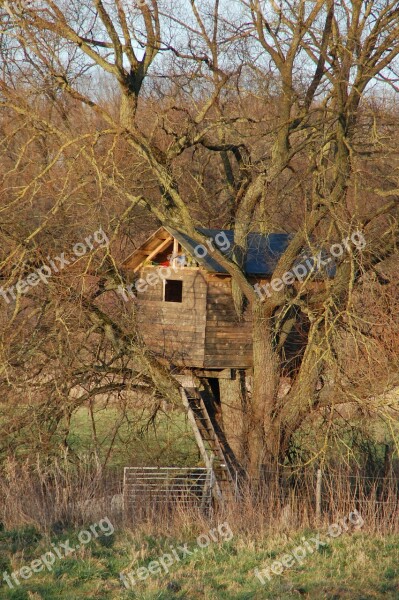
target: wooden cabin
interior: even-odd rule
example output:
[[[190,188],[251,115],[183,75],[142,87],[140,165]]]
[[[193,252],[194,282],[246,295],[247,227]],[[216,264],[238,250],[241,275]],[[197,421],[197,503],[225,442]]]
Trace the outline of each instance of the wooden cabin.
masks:
[[[233,303],[231,277],[209,252],[209,248],[217,248],[229,258],[234,251],[234,231],[199,229],[208,241],[200,245],[188,236],[171,228],[161,227],[122,264],[128,284],[121,292],[127,300],[134,299],[137,324],[147,346],[168,366],[181,386],[182,400],[205,466],[214,470],[216,478],[215,496],[218,501],[226,490],[234,490],[244,476],[246,460],[245,441],[246,437],[245,418],[246,405],[235,392],[244,380],[246,389],[250,391],[252,362],[252,327],[250,310],[245,311],[243,320],[238,319]],[[250,233],[247,242],[248,247],[244,267],[247,278],[253,285],[269,284],[277,263],[290,241],[290,235]],[[284,343],[284,356],[287,366],[285,377],[281,379],[279,393],[282,398],[291,387],[291,371],[295,369],[303,348],[303,337],[307,330],[307,322],[298,318],[299,330],[294,327]],[[303,250],[291,270],[309,265],[309,251]],[[227,393],[228,402],[221,400]],[[314,281],[316,287],[322,282]],[[248,377],[242,377],[246,370]]]
[[[209,249],[211,243],[227,256],[231,255],[233,248],[233,230],[199,230],[208,238],[208,244],[200,245],[188,236],[170,228],[160,227],[146,242],[124,261],[123,268],[130,283],[129,290],[131,297],[135,296],[137,311],[137,321],[143,338],[147,345],[157,356],[173,366],[193,368],[204,370],[247,369],[252,366],[252,335],[250,317],[247,313],[240,323],[234,308],[231,287],[231,276],[210,256]],[[290,240],[288,234],[273,234],[267,235],[252,233],[249,237],[245,271],[253,283],[267,281],[273,271],[277,261]]]

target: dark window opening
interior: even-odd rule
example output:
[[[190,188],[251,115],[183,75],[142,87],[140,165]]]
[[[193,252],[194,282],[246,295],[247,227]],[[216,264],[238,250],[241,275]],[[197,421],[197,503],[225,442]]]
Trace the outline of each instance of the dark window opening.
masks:
[[[165,280],[164,299],[165,302],[173,302],[182,303],[183,299],[183,282],[178,280]]]

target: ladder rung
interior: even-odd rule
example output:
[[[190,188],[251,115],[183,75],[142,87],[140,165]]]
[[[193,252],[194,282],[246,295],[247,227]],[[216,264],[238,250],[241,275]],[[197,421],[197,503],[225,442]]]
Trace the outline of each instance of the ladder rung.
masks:
[[[214,470],[216,481],[221,483],[225,488],[227,484],[233,484],[232,478],[226,463],[226,458],[210,417],[208,413],[206,405],[202,397],[196,388],[182,388],[188,403],[188,405],[194,418],[192,424],[196,426],[197,431],[204,443],[208,445],[210,449],[215,455]],[[208,452],[205,447],[206,454]],[[221,494],[220,491],[216,493]]]

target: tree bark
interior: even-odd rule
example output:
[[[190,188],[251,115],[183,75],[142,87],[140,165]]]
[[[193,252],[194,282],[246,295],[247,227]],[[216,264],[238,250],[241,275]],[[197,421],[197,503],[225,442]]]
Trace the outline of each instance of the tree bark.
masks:
[[[252,309],[253,323],[253,395],[251,404],[250,427],[248,435],[249,447],[249,471],[252,476],[259,474],[263,463],[273,465],[277,460],[279,444],[279,433],[274,428],[273,413],[277,396],[279,376],[279,360],[274,348],[272,325],[273,306],[266,302],[255,302]]]

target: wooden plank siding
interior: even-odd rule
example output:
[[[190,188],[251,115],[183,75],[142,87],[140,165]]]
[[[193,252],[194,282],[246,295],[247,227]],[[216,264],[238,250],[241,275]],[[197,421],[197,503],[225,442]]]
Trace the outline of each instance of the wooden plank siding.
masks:
[[[204,368],[247,368],[252,366],[252,335],[251,324],[247,319],[239,323],[235,310],[231,290],[231,281],[229,277],[206,274],[205,277],[208,285],[207,292],[205,345]]]
[[[179,280],[183,282],[183,297],[181,303],[163,301],[163,280],[159,280],[154,286],[150,286],[143,292],[139,294],[137,316],[139,328],[144,340],[149,348],[158,356],[167,359],[173,365],[203,368],[204,360],[207,285],[202,272],[198,269],[185,268],[171,273],[167,280]],[[157,273],[157,267],[146,267],[140,272],[140,277],[145,279],[150,273]]]
[[[212,274],[201,268],[192,268],[186,267],[172,272],[167,280],[179,280],[183,282],[183,297],[181,303],[163,301],[164,289],[164,281],[160,278],[152,285],[148,285],[145,290],[137,294],[137,321],[140,332],[147,346],[161,359],[173,366],[182,366],[203,369],[248,368],[252,367],[252,335],[250,315],[246,314],[243,322],[239,322],[235,311],[231,291],[231,280],[229,276]],[[151,275],[159,273],[159,267],[148,266],[141,269],[139,277],[146,280]]]
[[[250,307],[245,313],[242,321],[238,320],[233,301],[231,289],[231,277],[215,263],[194,259],[195,242],[183,234],[161,227],[121,264],[129,283],[138,277],[151,281],[144,290],[140,282],[137,303],[137,319],[140,332],[147,346],[166,364],[171,366],[196,368],[208,373],[213,369],[247,369],[252,367],[252,332]],[[182,302],[164,302],[164,280],[158,276],[161,272],[161,277],[183,281]],[[248,277],[248,281],[254,286],[257,282],[261,288],[270,282],[270,266],[266,257],[256,265],[258,269],[247,269],[248,273],[262,273]],[[181,269],[171,268],[163,267],[177,253],[191,259]],[[273,293],[273,288],[268,285],[263,289],[256,288],[262,297],[266,297]],[[168,298],[178,297],[180,290],[168,285]],[[315,290],[323,289],[325,282],[315,281],[309,285]],[[301,282],[294,281],[293,290],[300,290]],[[282,240],[276,245],[283,251]],[[261,248],[261,234],[256,234]]]

